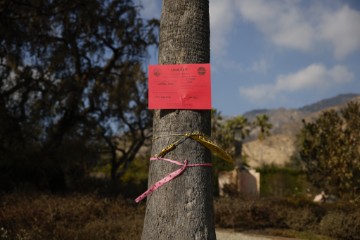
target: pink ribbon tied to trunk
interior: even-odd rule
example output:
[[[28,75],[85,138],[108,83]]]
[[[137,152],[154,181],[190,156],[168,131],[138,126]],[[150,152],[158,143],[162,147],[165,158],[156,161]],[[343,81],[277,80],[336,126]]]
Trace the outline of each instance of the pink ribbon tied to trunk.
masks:
[[[157,189],[159,188],[168,182],[172,180],[183,173],[188,167],[194,167],[201,166],[212,167],[212,164],[210,163],[192,164],[188,164],[188,160],[184,160],[184,163],[183,163],[173,160],[165,158],[156,157],[152,157],[151,159],[150,157],[150,161],[154,161],[158,160],[165,161],[181,166],[181,168],[171,173],[165,177],[154,184],[147,190],[137,198],[135,200],[136,204],[137,203],[141,201]]]

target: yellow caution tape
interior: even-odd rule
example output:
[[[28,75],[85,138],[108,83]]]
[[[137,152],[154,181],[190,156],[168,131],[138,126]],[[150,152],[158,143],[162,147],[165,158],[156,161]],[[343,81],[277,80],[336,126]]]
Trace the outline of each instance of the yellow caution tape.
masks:
[[[162,157],[167,153],[172,150],[179,144],[187,138],[190,138],[200,143],[211,151],[217,156],[222,159],[230,163],[234,163],[233,159],[229,154],[216,144],[210,140],[203,134],[199,132],[195,132],[193,133],[181,134],[183,137],[184,135],[184,137],[176,141],[165,148],[161,150],[161,152],[156,156],[161,157]],[[176,134],[176,135],[180,135],[180,134]]]
[[[166,148],[162,149],[160,153],[155,156],[157,157],[162,157],[167,153],[173,150],[178,145],[187,138],[186,137],[185,135],[180,135],[178,136],[183,136],[183,137],[174,142],[168,146]]]
[[[167,153],[174,149],[176,146],[175,144],[170,144],[170,145],[163,149],[162,149],[160,153],[155,156],[157,157],[162,157]]]
[[[208,139],[203,135],[197,135],[195,134],[190,136],[193,140],[195,140],[203,145],[211,151],[217,156],[222,159],[230,163],[234,163],[234,161],[232,157],[220,147]]]

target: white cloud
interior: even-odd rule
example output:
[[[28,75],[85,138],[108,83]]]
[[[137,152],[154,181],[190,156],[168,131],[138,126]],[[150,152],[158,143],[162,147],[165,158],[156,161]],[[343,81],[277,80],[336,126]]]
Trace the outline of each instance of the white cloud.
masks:
[[[230,32],[232,30],[235,19],[235,12],[233,6],[233,0],[210,0],[210,17],[211,39],[211,48],[212,52],[216,55],[224,55],[226,52],[226,48],[228,44],[227,36]]]
[[[328,1],[316,1],[306,5],[304,0],[274,0],[270,1],[264,0],[237,0],[236,6],[241,16],[244,20],[254,24],[273,44],[283,47],[291,48],[303,51],[314,50],[317,46],[328,42],[332,48],[330,49],[337,60],[341,60],[353,52],[360,50],[360,12],[349,7],[343,4],[328,4]]]
[[[351,53],[355,51],[360,49],[360,12],[349,8],[349,6],[345,5],[336,11],[332,12],[327,12],[323,13],[321,22],[320,26],[320,30],[321,38],[326,41],[331,43],[334,48],[334,55],[336,59],[342,59]]]
[[[244,87],[240,88],[240,95],[249,100],[261,103],[268,101],[272,101],[276,99],[276,93],[275,88],[270,85],[265,84],[261,84],[254,87],[242,88]]]
[[[355,77],[356,76],[345,67],[346,66],[337,65],[330,70],[328,74],[329,74],[329,78],[332,79],[333,83],[339,84],[343,84],[351,82]]]
[[[341,65],[337,65],[330,69],[326,68],[323,64],[312,64],[307,67],[296,72],[285,75],[281,75],[277,77],[276,81],[273,85],[269,84],[264,84],[256,86],[245,88],[240,88],[240,94],[249,99],[255,101],[259,102],[263,102],[271,100],[275,100],[279,95],[286,93],[293,92],[310,89],[326,88],[330,88],[340,84],[345,84],[352,81],[354,78],[354,74],[345,67]]]
[[[236,21],[242,19],[252,24],[272,43],[278,46],[304,51],[309,51],[316,50],[318,46],[322,46],[326,43],[328,48],[337,60],[342,60],[352,53],[360,50],[360,12],[339,1],[333,1],[325,0],[319,1],[287,0],[210,0],[211,51],[217,57],[226,55],[229,44],[229,38],[234,35]],[[143,7],[141,13],[144,18],[160,18],[161,10],[161,0],[137,0]]]
[[[276,83],[274,87],[276,92],[285,91],[296,91],[314,87],[319,87],[325,84],[328,80],[325,76],[329,75],[328,71],[323,64],[312,64],[306,68],[298,71],[298,72],[278,77]]]
[[[270,68],[270,64],[265,58],[261,58],[258,60],[253,61],[253,62],[248,64],[244,64],[238,61],[228,58],[224,59],[220,58],[221,59],[219,62],[217,57],[214,62],[216,66],[220,66],[223,70],[227,71],[229,70],[233,72],[239,73],[250,72],[260,74],[266,74],[269,68]]]
[[[235,3],[237,3],[237,7],[242,17],[246,20],[255,24],[258,29],[271,39],[272,42],[278,45],[303,50],[309,50],[312,44],[314,35],[312,27],[303,14],[299,6],[299,1],[279,0],[275,1],[257,0],[240,0]]]

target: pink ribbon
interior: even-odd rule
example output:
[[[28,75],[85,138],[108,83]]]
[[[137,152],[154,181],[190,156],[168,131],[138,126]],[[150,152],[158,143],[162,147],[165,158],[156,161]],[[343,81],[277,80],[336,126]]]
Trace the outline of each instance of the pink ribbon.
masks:
[[[168,182],[180,175],[185,171],[187,167],[191,167],[202,166],[212,167],[212,163],[194,164],[188,164],[188,160],[184,160],[184,164],[177,161],[165,158],[155,157],[153,157],[149,159],[152,161],[160,160],[165,161],[176,164],[177,165],[182,166],[181,168],[171,173],[165,177],[154,184],[147,190],[137,198],[135,200],[136,203],[140,202],[150,194],[163,185]]]

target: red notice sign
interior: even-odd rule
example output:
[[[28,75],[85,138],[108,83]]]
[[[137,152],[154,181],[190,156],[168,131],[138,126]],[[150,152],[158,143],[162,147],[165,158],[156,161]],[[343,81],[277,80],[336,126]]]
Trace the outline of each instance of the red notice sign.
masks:
[[[175,65],[149,65],[149,82],[148,86],[149,88],[148,101],[149,109],[211,109],[211,87],[210,68],[210,64],[179,64]]]

